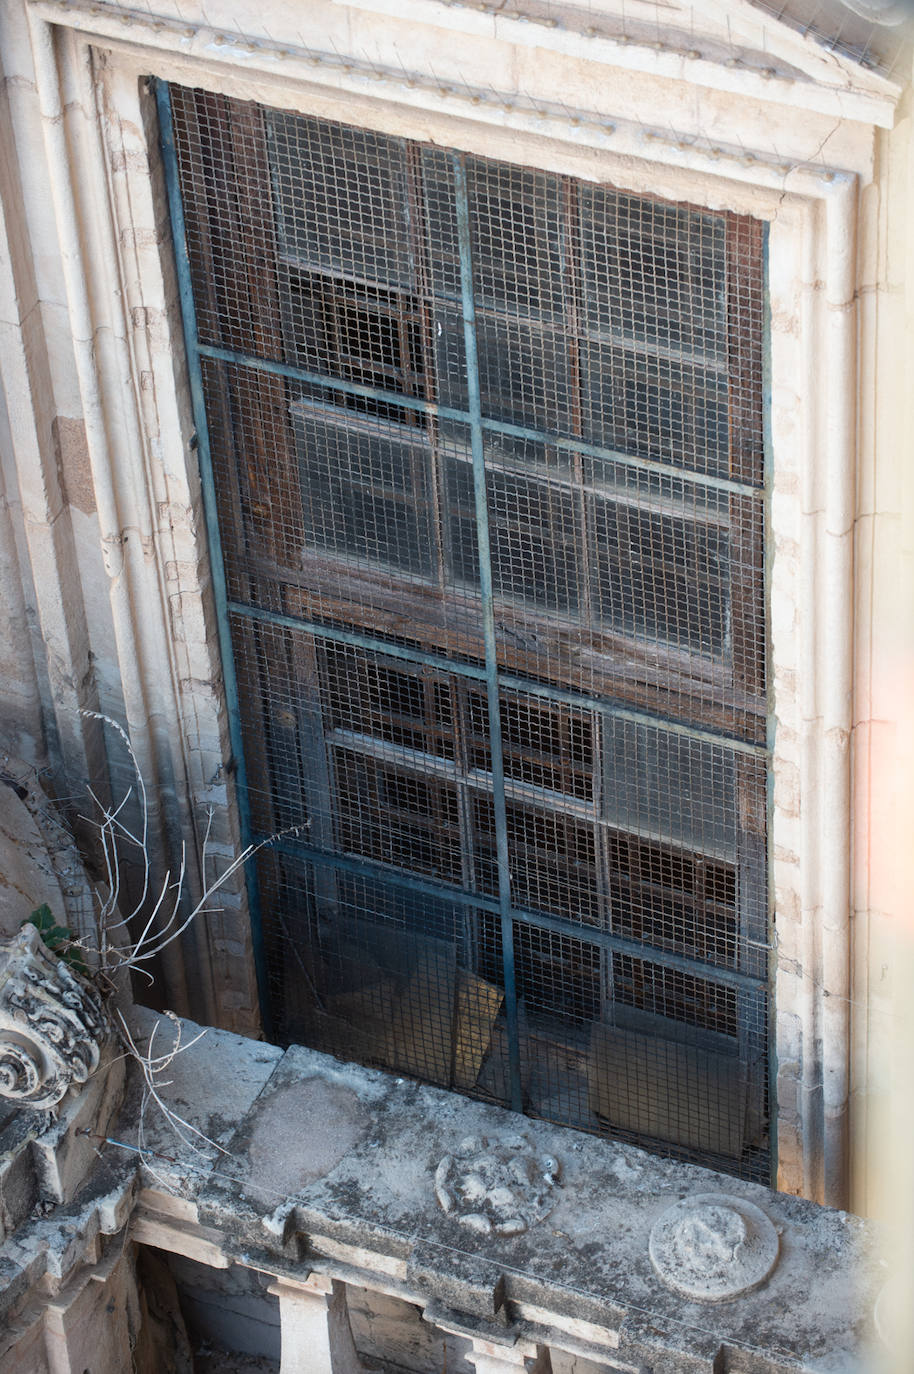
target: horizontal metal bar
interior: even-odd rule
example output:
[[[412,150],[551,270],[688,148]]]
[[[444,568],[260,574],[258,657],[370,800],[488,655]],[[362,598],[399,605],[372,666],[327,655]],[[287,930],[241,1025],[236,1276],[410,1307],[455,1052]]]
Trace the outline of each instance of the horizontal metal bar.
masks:
[[[664,730],[668,733],[678,734],[694,740],[725,747],[734,752],[768,759],[768,744],[756,744],[735,736],[683,723],[657,713],[636,710],[619,705],[612,701],[530,680],[517,675],[501,672],[498,678],[502,687],[582,709],[594,709],[609,715],[613,718]]]
[[[579,336],[583,341],[603,344],[640,357],[649,357],[726,376],[729,361],[723,356],[678,348],[647,339],[641,339],[617,329],[604,329],[579,323]],[[342,286],[357,299],[360,292],[363,300],[369,299],[368,293],[377,290],[377,282],[326,263],[312,260],[285,248],[279,254],[280,261],[292,270]],[[564,330],[565,315],[544,313],[533,315],[523,310],[520,304],[498,305],[476,300],[477,315],[498,322],[519,323],[541,332]],[[414,293],[414,297],[425,305],[458,311],[461,306],[460,296],[426,290]],[[399,313],[392,305],[387,313],[410,319],[418,318],[419,309],[401,308]]]
[[[555,488],[560,492],[580,494],[618,505],[626,505],[639,511],[666,515],[702,526],[711,525],[726,530],[730,523],[729,502],[722,499],[730,493],[716,493],[716,499],[704,495],[705,504],[701,506],[684,495],[680,496],[643,489],[616,476],[603,481],[577,480],[572,469],[544,469],[543,465],[507,460],[502,453],[497,460],[486,458],[486,472],[535,482],[541,487]],[[580,452],[582,447],[569,441],[549,441],[553,447],[569,446]],[[447,455],[458,462],[464,461],[463,454]],[[657,465],[647,464],[655,474]],[[516,436],[505,434],[508,438]]]
[[[451,420],[468,425],[469,417],[466,412],[391,391],[316,373],[281,362],[263,359],[238,351],[211,345],[199,344],[199,352],[210,359],[225,362],[350,395],[376,400],[402,408]]]
[[[731,751],[764,759],[768,757],[768,744],[757,744],[726,734],[672,720],[662,715],[621,706],[610,700],[568,690],[500,671],[499,684],[501,688],[572,706],[578,709],[599,711],[614,718],[684,736],[697,741],[723,747]],[[486,669],[481,666],[390,643],[385,640],[264,609],[230,601],[228,611],[261,622],[312,635],[429,668],[444,674],[453,674],[481,682],[486,681]]]
[[[481,423],[484,430],[543,444],[624,466],[652,475],[665,477],[714,490],[758,499],[764,496],[764,490],[754,485],[678,467],[672,464],[641,458],[588,443],[573,437],[555,435],[483,417]]]
[[[582,340],[612,347],[639,358],[650,357],[679,366],[705,371],[726,379],[729,365],[726,356],[716,355],[705,352],[691,352],[648,339],[639,339],[615,329],[602,329],[591,326],[582,329],[580,336]]]
[[[501,452],[496,460],[484,454],[486,473],[515,477],[564,492],[585,494],[599,499],[703,525],[711,524],[725,529],[730,523],[729,503],[723,499],[729,492],[716,492],[716,500],[705,495],[705,506],[689,500],[687,495],[647,490],[627,482],[617,475],[606,480],[587,482],[576,478],[571,467],[547,469],[542,464],[509,460]],[[306,419],[316,418],[323,425],[331,425],[347,434],[358,433],[377,434],[378,422],[374,417],[338,407],[321,400],[306,397],[289,403],[291,412]],[[396,443],[420,450],[429,444],[425,432],[418,428],[407,428],[397,425]],[[458,446],[439,436],[437,449],[452,461],[472,467],[472,453],[464,446]],[[385,499],[414,505],[415,497],[401,489],[373,484],[366,477],[359,485],[376,492],[383,492]],[[509,438],[516,437],[539,439],[538,433],[492,422],[491,428]],[[552,447],[565,447],[579,451],[587,447],[572,440],[548,440]],[[656,476],[657,464],[645,461],[643,466]],[[619,459],[620,463],[637,466],[643,460]],[[350,486],[357,485],[354,478],[350,478]],[[484,430],[488,422],[480,420]],[[392,424],[385,418],[384,425]]]
[[[735,862],[735,841],[728,846],[687,839],[642,825],[638,821],[601,813],[594,802],[505,775],[504,788],[506,798],[521,805],[537,808],[588,826],[599,826],[603,831],[621,832],[664,847],[698,853],[703,857],[731,864]],[[493,793],[492,774],[481,768],[465,770],[452,760],[351,730],[336,729],[325,736],[327,745],[358,754],[457,788],[463,787],[476,792]]]
[[[298,631],[370,651],[382,653],[387,656],[447,673],[452,672],[483,682],[487,679],[484,666],[452,661],[442,656],[399,645],[356,632],[325,625],[320,622],[297,618],[281,613],[231,601],[227,604],[229,612],[262,622]]]
[[[757,991],[768,989],[768,979],[696,960],[555,915],[511,907],[510,914],[514,921],[681,972],[690,976],[739,989]],[[498,899],[466,891],[411,874],[393,872],[382,864],[345,855],[333,855],[291,837],[279,837],[271,841],[268,848],[304,862],[322,865],[354,876],[382,882],[390,886],[452,904],[481,909],[498,916],[502,908]]]
[[[512,915],[518,922],[560,935],[579,939],[616,953],[630,956],[644,962],[740,990],[768,990],[768,980],[701,961],[692,961],[686,957],[658,947],[635,941],[549,914],[512,908]]]
[[[718,491],[760,499],[764,497],[764,489],[751,484],[678,467],[672,464],[645,459],[585,442],[576,438],[552,434],[484,417],[478,422],[485,431],[557,447],[654,475],[665,477]],[[350,395],[357,396],[470,426],[471,418],[468,412],[407,396],[400,393],[352,382],[299,368],[285,363],[263,359],[238,351],[200,343],[197,349],[202,356]]]

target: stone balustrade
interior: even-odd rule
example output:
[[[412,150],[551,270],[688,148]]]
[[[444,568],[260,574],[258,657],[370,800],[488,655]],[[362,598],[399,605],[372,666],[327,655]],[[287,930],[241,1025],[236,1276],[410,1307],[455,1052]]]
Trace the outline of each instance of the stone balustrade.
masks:
[[[214,1266],[238,1265],[268,1275],[280,1308],[283,1374],[351,1374],[362,1369],[347,1315],[347,1293],[366,1290],[404,1301],[460,1344],[462,1367],[481,1374],[578,1369],[693,1374],[743,1370],[758,1374],[867,1365],[875,1298],[886,1274],[874,1257],[871,1229],[856,1217],[614,1142],[604,1141],[296,1047],[283,1051],[211,1031],[170,1069],[174,1107],[214,1134],[225,1151],[181,1152],[166,1127],[146,1130],[156,1177],[147,1172],[131,1225],[133,1238]]]

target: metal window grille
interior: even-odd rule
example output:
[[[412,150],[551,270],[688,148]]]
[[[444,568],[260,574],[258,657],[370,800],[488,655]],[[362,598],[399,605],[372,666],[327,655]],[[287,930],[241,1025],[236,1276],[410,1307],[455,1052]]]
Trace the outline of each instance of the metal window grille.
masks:
[[[252,883],[264,1004],[274,1035],[751,1177],[767,1178],[766,727],[762,403],[763,231],[753,219],[637,197],[606,187],[191,90],[160,87],[160,110],[244,824],[251,839],[301,826],[260,853]]]

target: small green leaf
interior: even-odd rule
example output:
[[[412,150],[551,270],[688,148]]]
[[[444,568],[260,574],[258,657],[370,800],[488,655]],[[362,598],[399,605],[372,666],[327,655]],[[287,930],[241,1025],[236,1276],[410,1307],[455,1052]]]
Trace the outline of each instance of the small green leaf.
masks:
[[[85,975],[88,971],[77,945],[75,934],[70,928],[58,925],[53,913],[47,904],[44,904],[32,912],[27,921],[35,926],[48,949],[59,956],[77,972]]]
[[[34,925],[42,934],[55,926],[55,919],[51,910],[47,904],[44,904],[32,912],[27,921]]]

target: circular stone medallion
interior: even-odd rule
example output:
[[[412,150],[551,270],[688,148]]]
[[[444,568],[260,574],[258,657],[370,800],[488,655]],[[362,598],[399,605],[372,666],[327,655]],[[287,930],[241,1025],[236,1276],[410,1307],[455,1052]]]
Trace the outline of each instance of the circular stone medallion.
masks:
[[[438,1163],[435,1175],[436,1198],[443,1211],[451,1215],[464,1227],[481,1235],[515,1236],[523,1233],[550,1214],[556,1204],[555,1189],[559,1182],[561,1170],[555,1157],[537,1152],[525,1136],[494,1138],[474,1136],[465,1139]]]
[[[720,1302],[750,1291],[766,1280],[778,1261],[779,1235],[767,1215],[752,1203],[734,1195],[709,1193],[696,1195],[678,1202],[662,1214],[652,1229],[649,1242],[650,1259],[659,1277],[671,1288],[687,1297],[703,1302]]]

